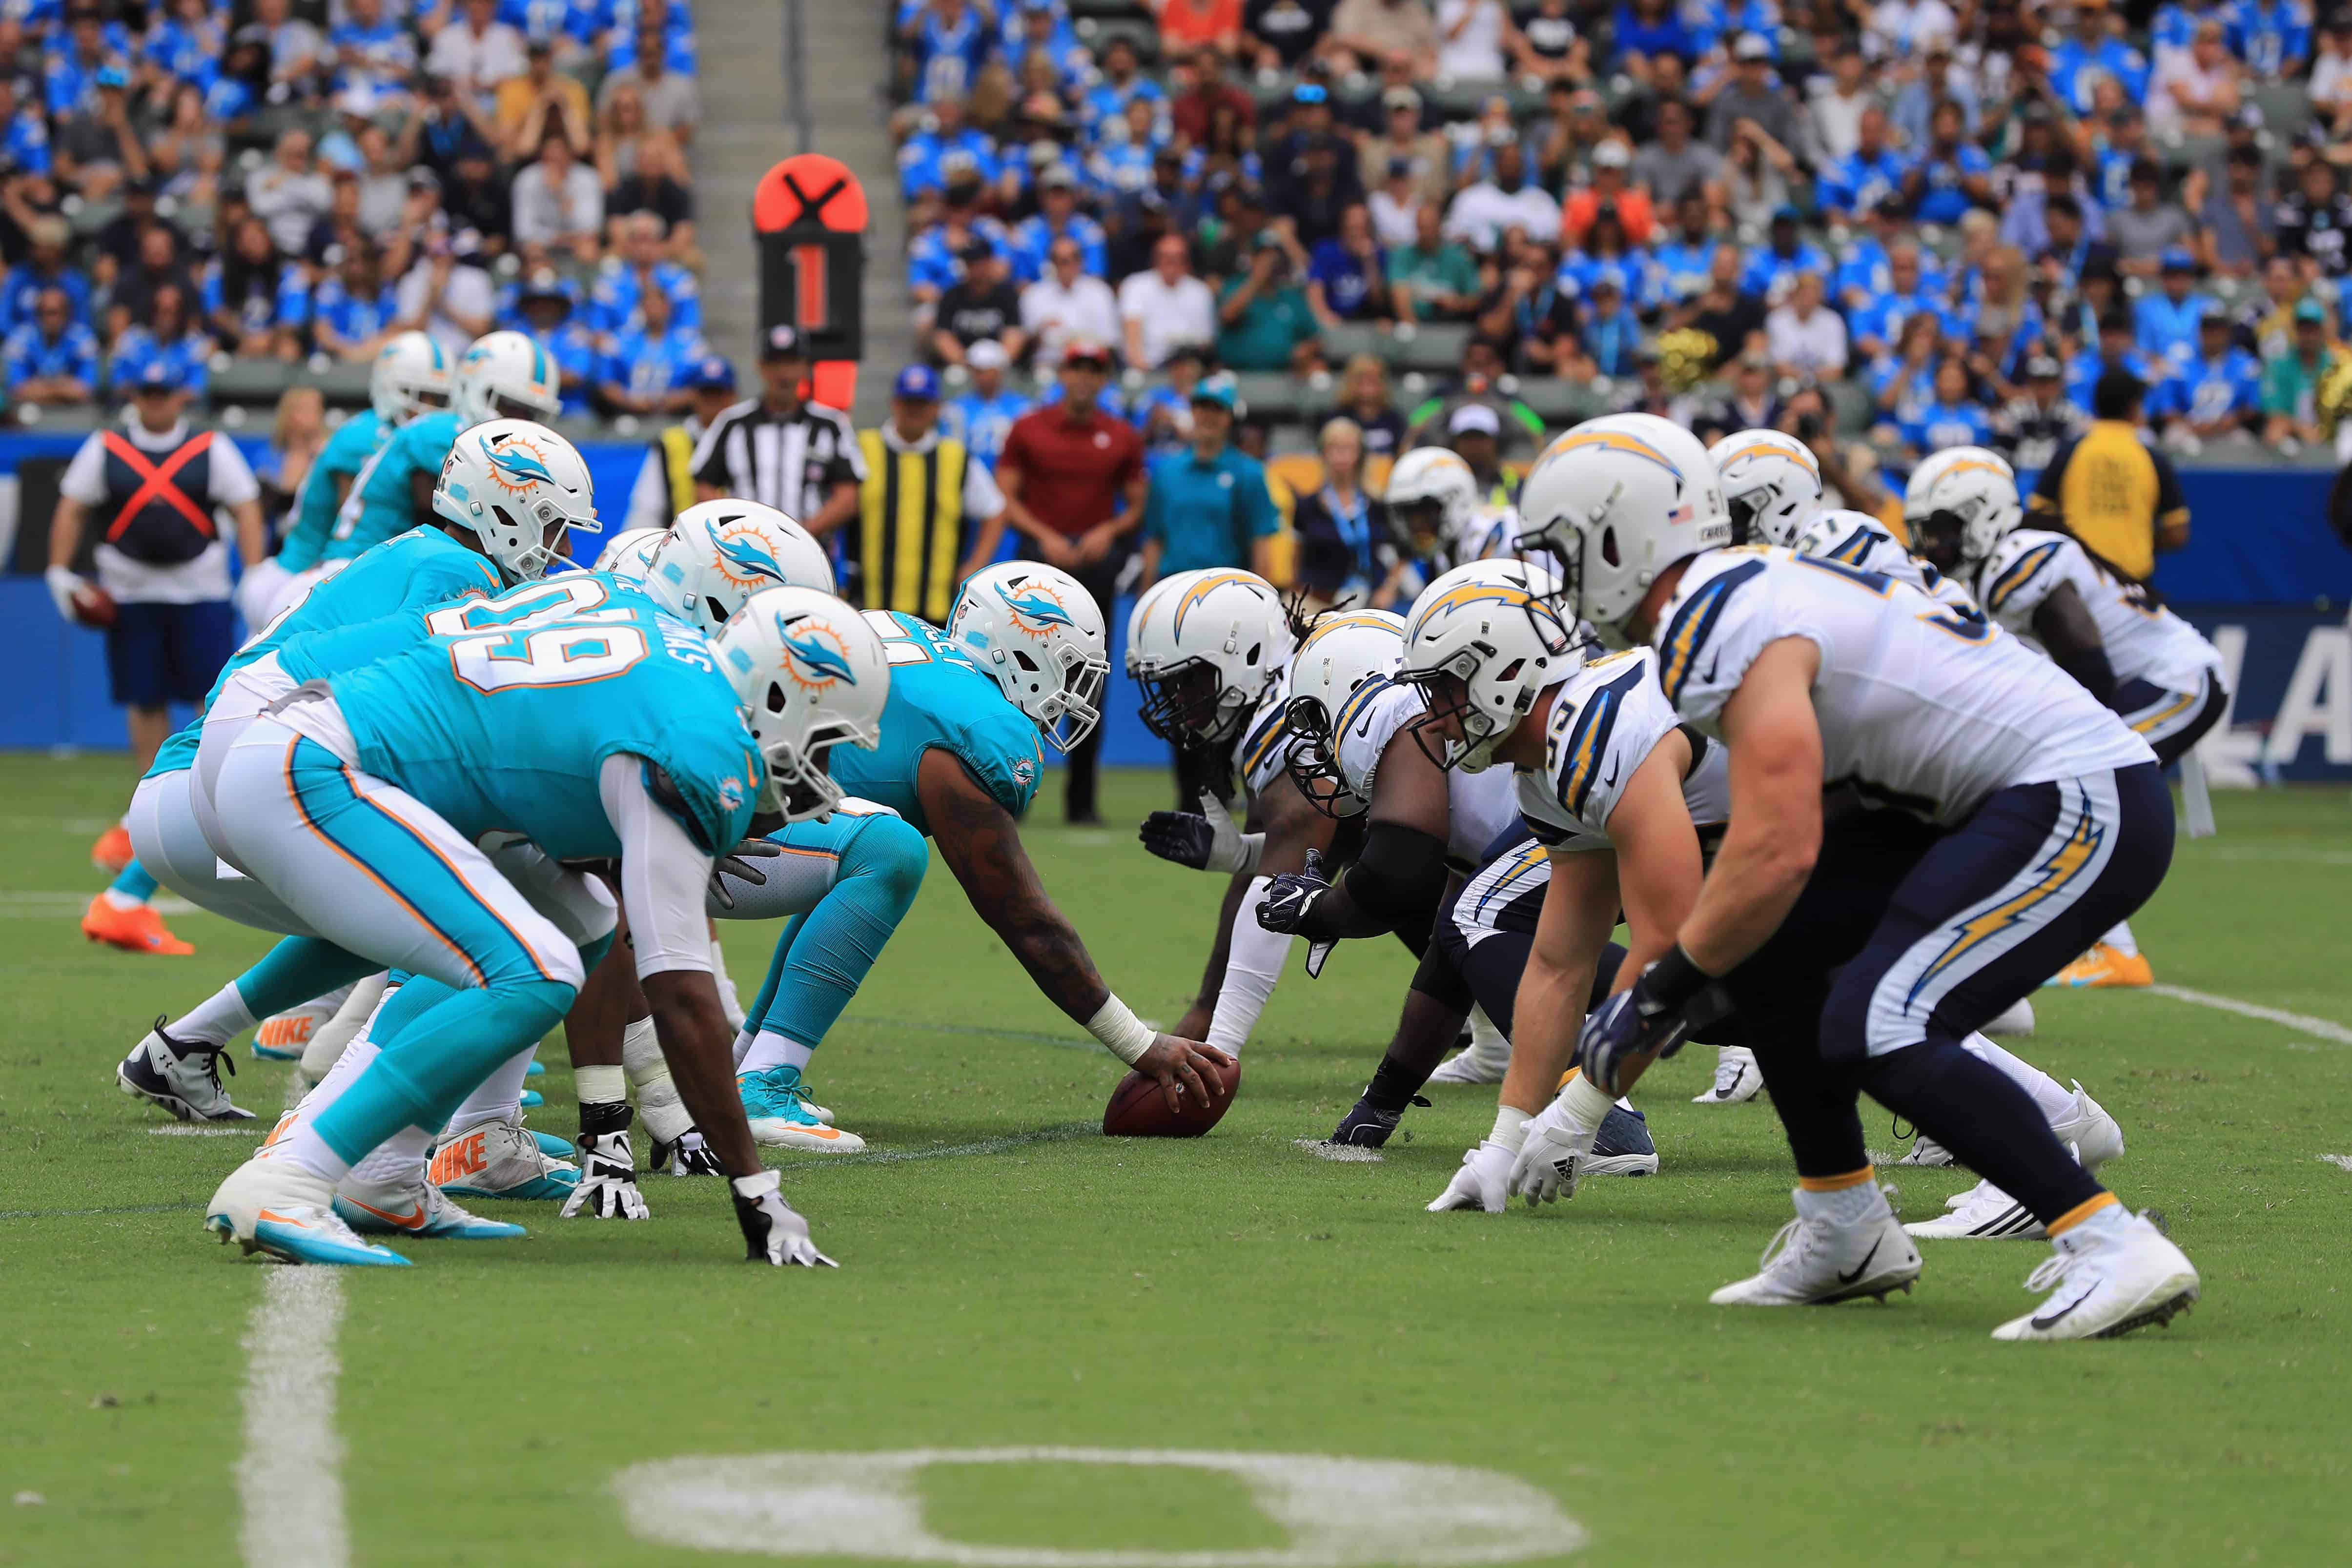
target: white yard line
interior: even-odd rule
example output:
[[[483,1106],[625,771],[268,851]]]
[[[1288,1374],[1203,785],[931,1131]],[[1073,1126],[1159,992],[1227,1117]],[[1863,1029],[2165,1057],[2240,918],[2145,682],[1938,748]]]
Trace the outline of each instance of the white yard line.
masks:
[[[1073,1123],[956,1145],[919,1149],[873,1151],[795,1163],[785,1166],[795,1177],[835,1166],[881,1163],[900,1163],[944,1158],[992,1155],[1026,1146],[1098,1135],[1099,1128],[1094,1124]]]
[[[334,1267],[268,1266],[245,1343],[248,1366],[243,1395],[245,1453],[235,1469],[242,1512],[241,1546],[248,1568],[279,1568],[297,1563],[307,1568],[344,1568],[350,1555],[340,1469],[341,1448],[335,1423],[336,1385],[340,1369],[335,1343],[343,1308],[341,1271]]]
[[[2293,1029],[2306,1034],[2338,1044],[2352,1045],[2352,1029],[2329,1020],[2259,1005],[2227,997],[2171,985],[2159,984],[2149,988],[2153,994]]]
[[[149,1128],[149,1135],[191,1137],[254,1137],[260,1134],[257,1129],[206,1127],[175,1124],[168,1125]]]

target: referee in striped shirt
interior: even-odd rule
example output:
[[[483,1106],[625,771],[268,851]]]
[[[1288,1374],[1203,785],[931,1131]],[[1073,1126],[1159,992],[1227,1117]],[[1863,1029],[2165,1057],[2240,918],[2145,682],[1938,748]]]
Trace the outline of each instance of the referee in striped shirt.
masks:
[[[866,474],[854,428],[843,412],[803,400],[800,390],[809,365],[794,328],[779,325],[769,328],[761,341],[758,366],[764,388],[761,396],[733,404],[716,417],[695,450],[692,461],[698,499],[737,498],[752,500],[784,511],[821,538],[857,516],[859,486]]]

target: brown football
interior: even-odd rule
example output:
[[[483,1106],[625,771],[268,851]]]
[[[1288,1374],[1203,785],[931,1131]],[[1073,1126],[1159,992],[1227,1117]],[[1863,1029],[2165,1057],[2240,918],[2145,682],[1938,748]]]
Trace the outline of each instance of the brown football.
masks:
[[[1104,1135],[1137,1137],[1199,1137],[1216,1125],[1233,1103],[1242,1073],[1237,1057],[1229,1067],[1208,1073],[1212,1097],[1205,1105],[1191,1094],[1184,1095],[1180,1111],[1171,1113],[1156,1081],[1131,1070],[1118,1084],[1106,1105],[1102,1124]]]
[[[72,596],[76,621],[86,627],[101,630],[111,628],[117,621],[117,602],[108,591],[93,583],[85,582]]]

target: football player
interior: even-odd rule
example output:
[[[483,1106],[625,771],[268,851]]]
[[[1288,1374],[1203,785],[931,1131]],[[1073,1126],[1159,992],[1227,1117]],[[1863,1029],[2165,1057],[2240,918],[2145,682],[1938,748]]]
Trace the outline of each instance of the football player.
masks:
[[[1720,476],[1736,544],[1758,544],[1793,548],[1800,532],[1822,507],[1822,487],[1818,459],[1805,443],[1775,429],[1747,429],[1726,435],[1706,450]]]
[[[207,1207],[207,1228],[290,1261],[370,1265],[405,1261],[354,1234],[332,1207],[336,1184],[387,1146],[412,1162],[476,1085],[562,1019],[614,933],[612,903],[593,883],[569,872],[575,908],[604,905],[603,929],[564,930],[475,845],[486,832],[522,832],[551,861],[616,859],[635,966],[679,1088],[726,1173],[750,1259],[774,1265],[827,1263],[763,1166],[729,1078],[726,1024],[710,976],[704,903],[716,853],[740,841],[755,809],[789,814],[818,807],[823,716],[847,714],[852,741],[871,745],[890,679],[878,638],[836,599],[788,587],[756,595],[715,643],[628,589],[607,585],[600,607],[529,631],[440,635],[404,653],[304,687],[245,728],[222,765],[217,793],[223,852],[329,939],[453,990],[402,1025],[346,1082],[321,1084],[310,1110],[225,1181]],[[466,455],[481,443],[468,436],[441,489],[488,497]],[[556,482],[586,489],[586,471],[541,454]],[[541,529],[536,478],[520,494],[529,533]]]
[[[1697,442],[1667,421],[1554,456],[1522,497],[1528,528],[1565,565],[1564,601],[1613,646],[1655,645],[1662,688],[1680,716],[1728,748],[1730,823],[1696,904],[1666,955],[1585,1022],[1579,1044],[1584,1072],[1530,1128],[1521,1164],[1553,1163],[1582,1153],[1571,1098],[1608,1092],[1635,1066],[1677,1045],[1702,995],[1718,986],[1739,1012],[1798,1165],[1797,1217],[1767,1250],[1759,1273],[1714,1292],[1717,1304],[1814,1304],[1908,1288],[1920,1271],[1918,1255],[1889,1208],[1864,1149],[1856,1100],[1865,1091],[2021,1202],[2048,1230],[2055,1253],[2029,1281],[2050,1299],[1994,1332],[1999,1340],[2098,1338],[2167,1320],[2197,1300],[2198,1274],[2178,1247],[2101,1187],[2011,1079],[1962,1047],[1961,1038],[2053,972],[2153,893],[2169,863],[2173,816],[2160,771],[2144,740],[2009,636],[1885,576],[1779,550],[1734,550],[1719,483]],[[1482,716],[1442,674],[1431,686],[1472,745]]]
[[[1333,1144],[1381,1146],[1417,1096],[1475,998],[1434,934],[1464,873],[1480,864],[1497,842],[1523,838],[1511,776],[1479,767],[1449,770],[1423,741],[1420,722],[1425,716],[1418,688],[1395,681],[1404,641],[1384,631],[1328,647],[1303,646],[1291,669],[1290,772],[1309,801],[1324,810],[1364,820],[1363,849],[1336,878],[1326,875],[1318,854],[1298,873],[1276,877],[1256,907],[1261,925],[1324,943],[1391,932],[1420,941],[1420,960],[1390,1047],[1360,1098],[1330,1137]],[[1449,571],[1423,597],[1469,602],[1507,593],[1529,602],[1528,582],[1552,587],[1540,566],[1493,560]],[[1602,1151],[1624,1175],[1655,1170],[1655,1150],[1638,1115],[1628,1107],[1603,1134]],[[1580,650],[1567,639],[1536,655],[1540,669],[1574,668]]]
[[[2019,527],[2022,516],[2012,473],[2005,461],[1983,448],[1961,447],[1937,452],[1914,470],[1906,496],[1906,521],[1931,561],[1965,578],[1988,615],[2050,659],[2144,738],[2165,768],[2181,759],[2218,722],[2229,705],[2219,650],[2166,606],[2156,592],[2097,557],[2070,534]],[[2152,970],[2126,922],[2119,922],[2053,979],[2056,984],[2083,987],[2144,987],[2153,983]]]

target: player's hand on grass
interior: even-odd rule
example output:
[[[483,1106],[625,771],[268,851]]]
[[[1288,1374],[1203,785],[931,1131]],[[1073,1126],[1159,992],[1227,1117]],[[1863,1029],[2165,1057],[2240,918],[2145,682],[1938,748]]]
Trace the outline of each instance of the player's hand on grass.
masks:
[[[1202,813],[1155,811],[1147,816],[1139,836],[1149,852],[1160,858],[1198,870],[1226,873],[1240,870],[1246,862],[1248,852],[1241,832],[1223,803],[1206,790],[1201,795]]]
[[[674,1160],[676,1165],[674,1175],[679,1176],[716,1176],[724,1174],[716,1155],[698,1129],[688,1128],[675,1144],[654,1138],[649,1156],[649,1168],[657,1171],[667,1169]]]
[[[1156,1035],[1152,1044],[1133,1064],[1134,1071],[1157,1082],[1171,1114],[1181,1110],[1182,1095],[1194,1095],[1196,1103],[1210,1104],[1212,1098],[1203,1074],[1231,1069],[1234,1059],[1222,1051],[1188,1039],[1163,1033]]]
[[[649,1218],[649,1208],[635,1183],[633,1155],[628,1133],[583,1134],[579,1141],[581,1176],[562,1207],[560,1218],[570,1218],[585,1214],[592,1218],[635,1220]]]
[[[1515,1156],[1508,1147],[1489,1138],[1465,1152],[1461,1165],[1440,1197],[1424,1206],[1429,1213],[1477,1209],[1489,1213],[1501,1213],[1507,1207],[1508,1181]]]
[[[1257,906],[1256,918],[1263,928],[1278,933],[1297,933],[1308,919],[1315,904],[1332,887],[1318,851],[1307,849],[1302,872],[1273,876],[1267,892]]]
[[[1508,1191],[1523,1196],[1531,1206],[1574,1196],[1582,1164],[1590,1158],[1597,1129],[1579,1131],[1565,1117],[1557,1101],[1527,1124],[1527,1141],[1510,1166],[1507,1178]]]
[[[730,877],[752,886],[764,886],[766,879],[765,873],[748,862],[753,860],[774,859],[782,854],[781,846],[767,838],[754,837],[744,840],[715,862],[709,883],[710,898],[720,909],[732,910],[735,906],[734,897],[725,885]]]
[[[765,1168],[754,1176],[730,1178],[730,1192],[736,1216],[747,1243],[747,1260],[773,1266],[835,1267],[838,1266],[815,1248],[807,1221],[781,1198],[779,1172]]]

